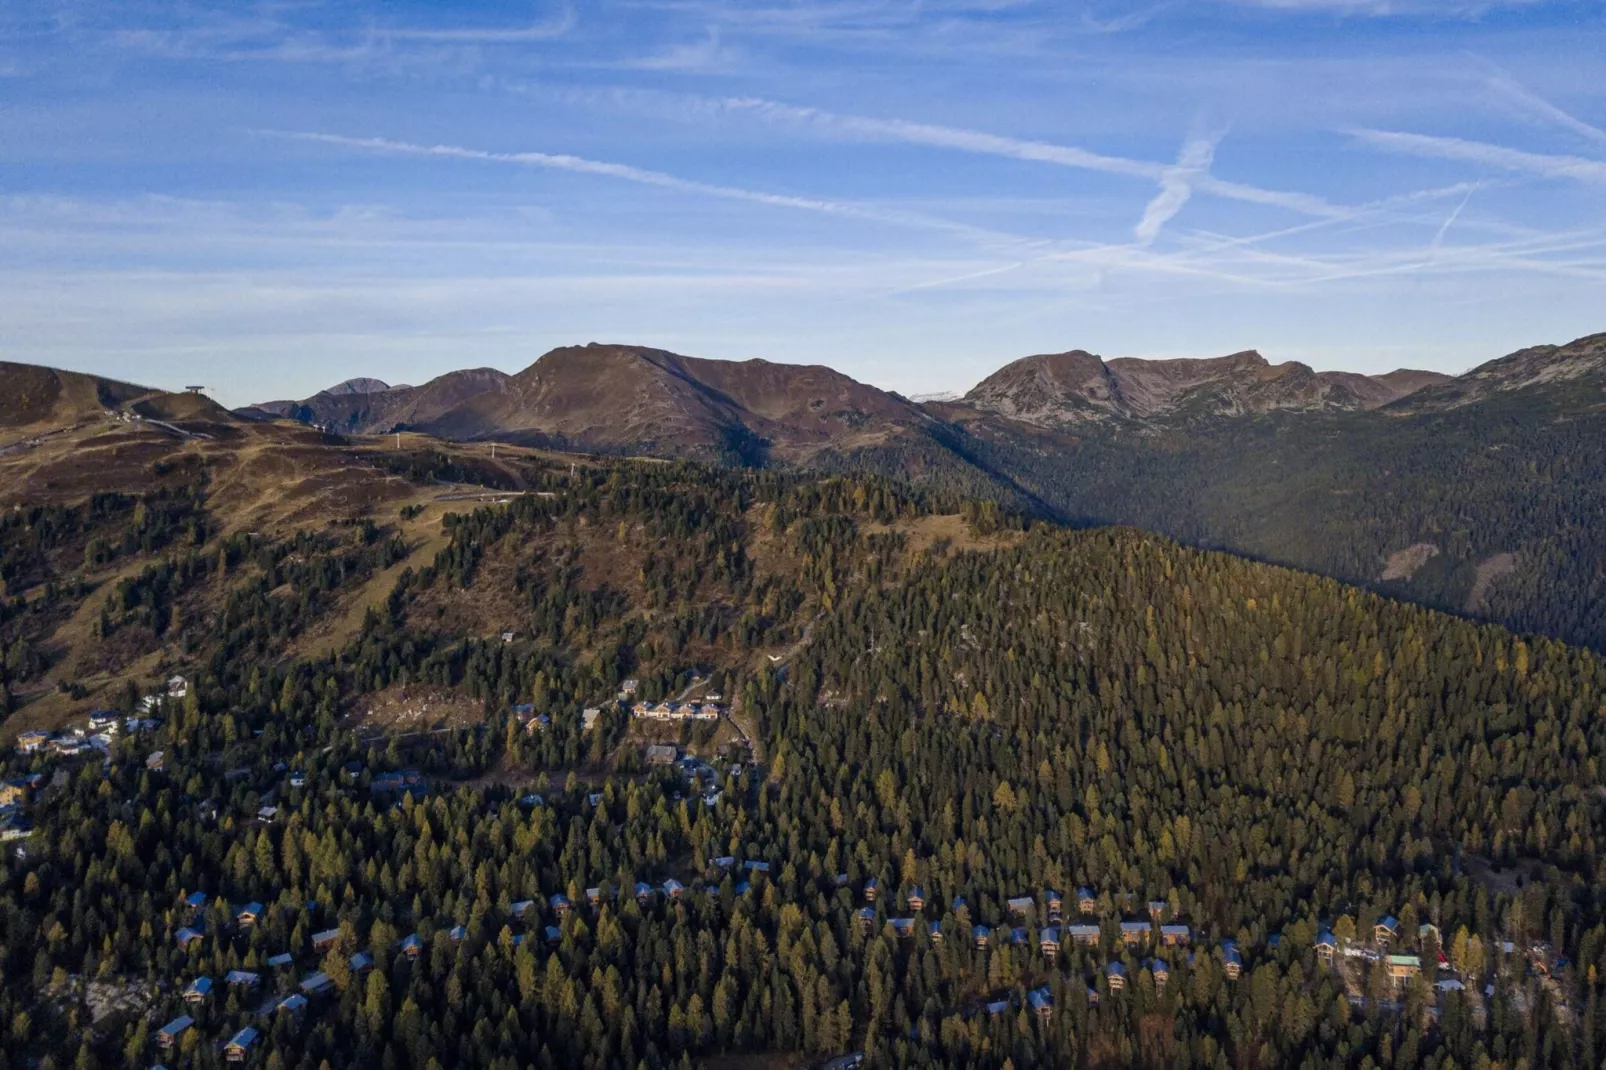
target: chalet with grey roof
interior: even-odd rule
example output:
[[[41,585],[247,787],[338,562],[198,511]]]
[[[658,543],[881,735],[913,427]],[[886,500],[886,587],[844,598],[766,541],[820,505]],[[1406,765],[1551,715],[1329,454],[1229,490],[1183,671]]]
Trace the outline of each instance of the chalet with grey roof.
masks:
[[[1137,945],[1145,943],[1149,940],[1152,929],[1151,923],[1146,921],[1125,920],[1120,923],[1120,932],[1123,943],[1130,945]]]
[[[1099,925],[1083,923],[1067,926],[1065,931],[1072,941],[1076,944],[1084,946],[1095,946],[1100,942],[1101,932]]]
[[[1189,945],[1191,941],[1191,928],[1185,924],[1167,924],[1160,926],[1161,942],[1164,947],[1180,947]]]

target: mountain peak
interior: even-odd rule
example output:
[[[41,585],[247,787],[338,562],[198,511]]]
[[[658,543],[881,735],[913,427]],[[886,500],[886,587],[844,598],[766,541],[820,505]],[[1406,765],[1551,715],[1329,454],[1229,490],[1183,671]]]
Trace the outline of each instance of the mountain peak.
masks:
[[[346,380],[320,392],[333,397],[379,393],[392,389],[391,385],[379,379],[363,377],[359,377]]]

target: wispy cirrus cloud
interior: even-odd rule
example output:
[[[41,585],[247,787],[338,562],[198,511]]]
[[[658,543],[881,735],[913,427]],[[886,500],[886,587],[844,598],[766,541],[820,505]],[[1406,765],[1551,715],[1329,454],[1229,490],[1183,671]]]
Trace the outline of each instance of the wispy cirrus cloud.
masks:
[[[910,121],[838,114],[814,108],[794,106],[756,98],[729,98],[719,103],[727,111],[749,113],[771,121],[792,123],[846,137],[907,143],[1146,179],[1163,184],[1174,169],[1173,165],[1097,153],[1077,147],[1010,137],[976,130]],[[1206,173],[1196,176],[1191,188],[1233,200],[1281,208],[1312,216],[1339,216],[1346,210],[1314,195],[1262,188],[1220,179]]]
[[[1606,185],[1606,162],[1577,156],[1540,154],[1493,144],[1456,138],[1360,128],[1351,130],[1350,135],[1371,147],[1410,155],[1469,163],[1551,179],[1565,179],[1593,185]]]
[[[577,25],[578,19],[574,9],[565,3],[558,12],[544,19],[538,17],[531,25],[504,27],[439,27],[433,28],[411,27],[387,28],[379,31],[383,36],[403,40],[418,40],[448,43],[483,44],[512,44],[555,39],[565,36]]]
[[[1543,122],[1560,127],[1597,144],[1606,145],[1606,131],[1581,120],[1530,90],[1502,71],[1489,80],[1489,86],[1499,97],[1522,112]]]
[[[383,153],[506,164],[599,176],[705,196],[804,211],[901,227],[942,232],[990,245],[1035,245],[1025,238],[913,212],[858,203],[769,192],[696,180],[630,165],[563,154],[536,152],[498,152],[451,145],[427,145],[376,137],[367,138],[316,132],[288,131],[260,131],[267,135]]]

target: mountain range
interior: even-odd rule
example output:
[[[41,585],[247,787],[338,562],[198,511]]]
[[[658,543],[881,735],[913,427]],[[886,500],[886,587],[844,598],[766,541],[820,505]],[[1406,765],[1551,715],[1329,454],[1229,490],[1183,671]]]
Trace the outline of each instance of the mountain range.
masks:
[[[305,399],[265,402],[239,411],[244,418],[285,417],[344,433],[369,434],[413,430],[459,440],[494,439],[591,449],[684,455],[736,453],[743,460],[800,460],[821,449],[849,451],[908,432],[927,432],[932,421],[989,414],[1045,428],[1107,421],[1157,425],[1192,419],[1291,411],[1365,411],[1387,405],[1426,387],[1449,383],[1451,376],[1407,369],[1378,376],[1316,371],[1296,361],[1274,365],[1253,351],[1205,360],[1104,359],[1081,350],[1028,357],[1010,363],[961,396],[934,395],[920,402],[858,382],[825,366],[707,360],[644,347],[594,344],[554,349],[517,375],[482,368],[448,373],[417,387],[389,387],[376,379],[350,380]],[[968,415],[936,408],[958,404]]]
[[[495,442],[579,452],[873,473],[945,493],[996,499],[1012,509],[1068,523],[1133,525],[1201,545],[1304,568],[1425,603],[1606,649],[1606,541],[1597,536],[1606,500],[1606,334],[1514,352],[1456,377],[1405,369],[1378,376],[1316,371],[1298,362],[1272,364],[1255,351],[1202,360],[1105,359],[1081,350],[1029,356],[999,368],[962,396],[918,401],[867,385],[825,366],[699,359],[641,346],[592,344],[554,349],[515,375],[485,368],[451,372],[417,386],[392,386],[375,379],[349,380],[305,399],[261,403],[228,413],[201,399],[22,365],[0,365],[0,382],[19,384],[0,405],[0,427],[34,428],[121,407],[204,435],[290,420],[349,437],[407,431],[458,443]]]

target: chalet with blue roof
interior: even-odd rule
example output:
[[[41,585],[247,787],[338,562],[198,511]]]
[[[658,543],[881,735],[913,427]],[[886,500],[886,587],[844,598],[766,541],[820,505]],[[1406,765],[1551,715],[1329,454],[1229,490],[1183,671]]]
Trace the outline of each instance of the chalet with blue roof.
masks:
[[[1394,916],[1388,915],[1377,922],[1373,930],[1374,941],[1380,945],[1386,946],[1399,936],[1399,922]]]
[[[243,1062],[246,1058],[250,1049],[255,1043],[259,1035],[258,1030],[251,1026],[246,1026],[238,1031],[226,1044],[224,1050],[225,1060],[231,1062]]]
[[[1098,906],[1097,897],[1091,888],[1085,887],[1079,887],[1076,892],[1077,903],[1079,912],[1085,915],[1097,914]]]
[[[974,945],[978,949],[987,949],[990,939],[990,930],[984,925],[978,924],[972,927],[971,933]]]
[[[183,998],[187,1003],[196,1004],[203,1002],[211,993],[214,984],[210,977],[200,977],[191,982],[184,991]]]
[[[194,1019],[184,1014],[168,1022],[157,1031],[156,1040],[158,1046],[164,1050],[170,1050],[176,1044],[180,1037],[194,1025]]]
[[[1224,973],[1230,979],[1236,979],[1241,976],[1243,965],[1242,958],[1235,941],[1231,940],[1223,940],[1221,946],[1221,953]]]
[[[1155,958],[1149,961],[1148,966],[1157,990],[1163,990],[1169,978],[1169,966],[1163,959]]]
[[[1046,1020],[1052,1016],[1053,1006],[1053,999],[1050,989],[1045,986],[1034,989],[1028,993],[1028,1002],[1034,1013],[1040,1018]]]
[[[1124,965],[1120,962],[1112,962],[1107,965],[1105,972],[1107,982],[1112,992],[1124,989],[1126,981]]]

